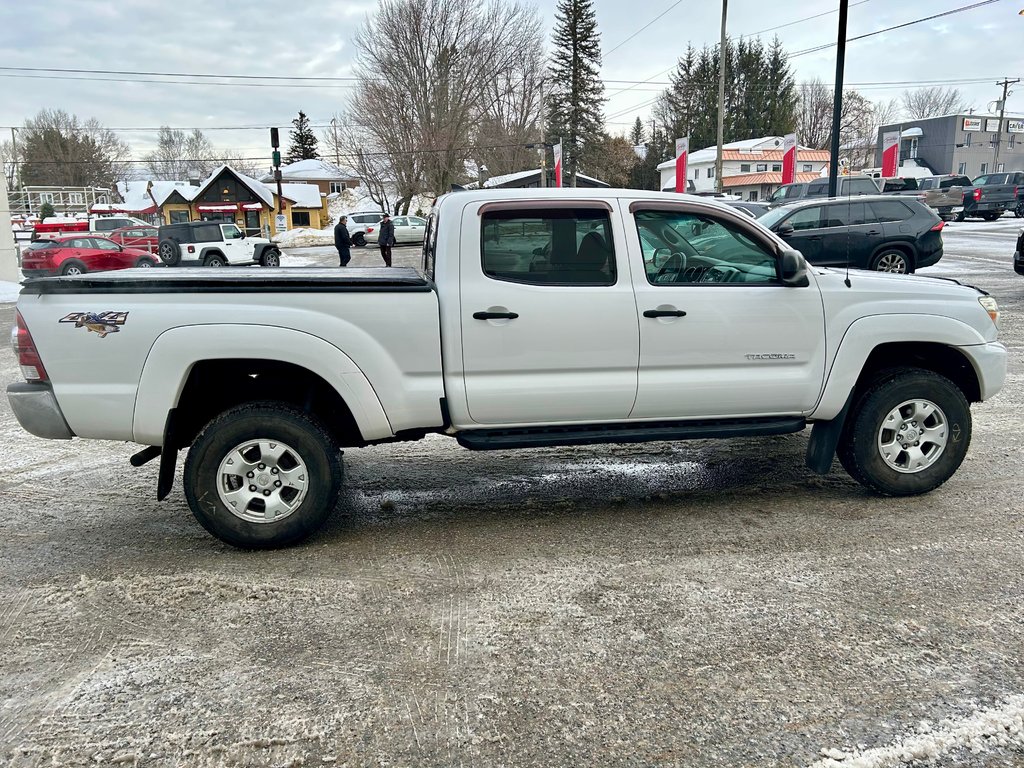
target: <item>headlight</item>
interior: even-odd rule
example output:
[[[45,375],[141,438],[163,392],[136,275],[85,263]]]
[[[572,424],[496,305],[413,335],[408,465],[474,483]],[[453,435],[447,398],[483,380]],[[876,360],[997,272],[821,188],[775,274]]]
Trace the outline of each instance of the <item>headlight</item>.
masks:
[[[994,324],[998,327],[1000,315],[1000,313],[997,301],[992,296],[984,296],[979,298],[979,302],[986,311]]]

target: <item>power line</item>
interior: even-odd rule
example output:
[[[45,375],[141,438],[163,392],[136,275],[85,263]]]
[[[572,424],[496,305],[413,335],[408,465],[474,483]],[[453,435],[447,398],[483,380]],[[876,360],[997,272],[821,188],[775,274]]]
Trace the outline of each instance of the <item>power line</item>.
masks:
[[[683,2],[683,0],[678,0],[664,11],[624,40],[603,54],[606,57],[620,48],[639,34],[644,31],[667,14],[672,10]]]
[[[299,80],[322,81],[358,81],[356,76],[295,76],[231,75],[212,73],[193,73],[142,71],[118,70],[104,70],[69,68],[29,67],[0,66],[0,71],[43,72],[74,74],[130,75],[135,76],[205,78],[255,80]]]
[[[834,9],[814,15],[755,32],[745,33],[739,36],[753,36],[762,34],[791,26],[825,16],[837,13],[839,9]],[[850,8],[867,3],[871,0],[861,0],[848,4]]]
[[[971,10],[998,2],[1000,0],[983,0],[972,4],[929,16],[902,23],[854,37],[847,38],[847,42],[852,42],[906,27]],[[836,41],[789,54],[786,58],[791,58],[828,49],[837,46]]]

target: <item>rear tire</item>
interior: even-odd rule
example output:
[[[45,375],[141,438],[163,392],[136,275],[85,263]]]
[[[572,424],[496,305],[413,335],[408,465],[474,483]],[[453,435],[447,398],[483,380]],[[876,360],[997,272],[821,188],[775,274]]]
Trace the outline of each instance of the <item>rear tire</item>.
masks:
[[[364,233],[359,232],[352,237],[352,241],[355,246],[361,247],[365,246],[367,242]]]
[[[159,243],[157,252],[160,259],[166,266],[173,267],[178,265],[181,260],[181,251],[180,246],[175,240],[165,239]]]
[[[947,378],[931,371],[913,368],[902,368],[884,372],[858,395],[841,437],[837,452],[842,465],[851,476],[863,485],[881,494],[893,496],[925,494],[943,484],[957,471],[965,456],[971,440],[971,416],[968,402],[961,391]]]
[[[62,264],[60,271],[60,275],[71,276],[85,274],[89,271],[82,262],[77,260],[68,260]]]
[[[885,248],[872,259],[871,269],[875,271],[902,274],[907,274],[913,271],[913,268],[910,257],[904,252],[896,248]]]
[[[206,257],[203,263],[204,266],[209,267],[214,267],[218,268],[226,266],[226,260],[221,254],[213,254]]]
[[[1001,216],[1001,212],[986,212],[982,214],[983,220],[991,222],[997,220]]]
[[[208,423],[189,449],[183,475],[185,496],[196,519],[210,534],[235,547],[257,549],[283,547],[303,540],[319,529],[336,505],[342,482],[341,455],[333,439],[317,419],[285,404],[269,402],[243,404],[225,412]]]
[[[966,213],[962,211],[956,215],[954,220],[957,222],[961,222],[965,221],[966,217]]]
[[[1014,209],[1014,216],[1017,218],[1024,218],[1024,200],[1017,203]]]

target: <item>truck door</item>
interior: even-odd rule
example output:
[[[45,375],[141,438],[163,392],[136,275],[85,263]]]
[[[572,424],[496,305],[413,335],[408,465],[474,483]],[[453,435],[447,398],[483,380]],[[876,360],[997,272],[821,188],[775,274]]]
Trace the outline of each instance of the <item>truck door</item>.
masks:
[[[634,224],[628,239],[640,328],[640,364],[637,399],[630,418],[659,419],[793,415],[810,411],[817,401],[823,383],[825,342],[822,300],[812,275],[809,287],[784,286],[777,277],[777,257],[772,240],[736,217],[686,203],[637,201],[629,205]]]
[[[463,210],[461,251],[461,324],[463,343],[463,368],[468,410],[473,421],[482,424],[517,424],[624,420],[632,408],[636,394],[639,353],[638,322],[621,220],[615,221],[611,206],[603,201],[564,201],[515,200],[469,205]]]

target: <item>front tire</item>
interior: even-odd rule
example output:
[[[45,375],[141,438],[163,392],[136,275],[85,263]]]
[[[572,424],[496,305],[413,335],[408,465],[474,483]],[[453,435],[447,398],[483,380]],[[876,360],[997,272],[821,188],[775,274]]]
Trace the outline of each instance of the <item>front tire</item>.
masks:
[[[260,262],[262,267],[270,267],[272,268],[281,266],[281,252],[275,248],[273,248],[264,250]]]
[[[926,493],[945,483],[961,465],[970,444],[972,426],[969,405],[962,392],[946,377],[924,369],[904,368],[889,371],[879,377],[858,396],[841,437],[838,452],[840,462],[850,475],[863,485],[879,493],[892,496],[906,496]]]
[[[207,424],[189,450],[184,470],[185,496],[196,519],[210,534],[235,547],[255,549],[282,547],[299,542],[319,529],[335,506],[341,488],[342,474],[340,454],[334,441],[318,420],[285,404],[268,402],[247,404],[230,409]]]

